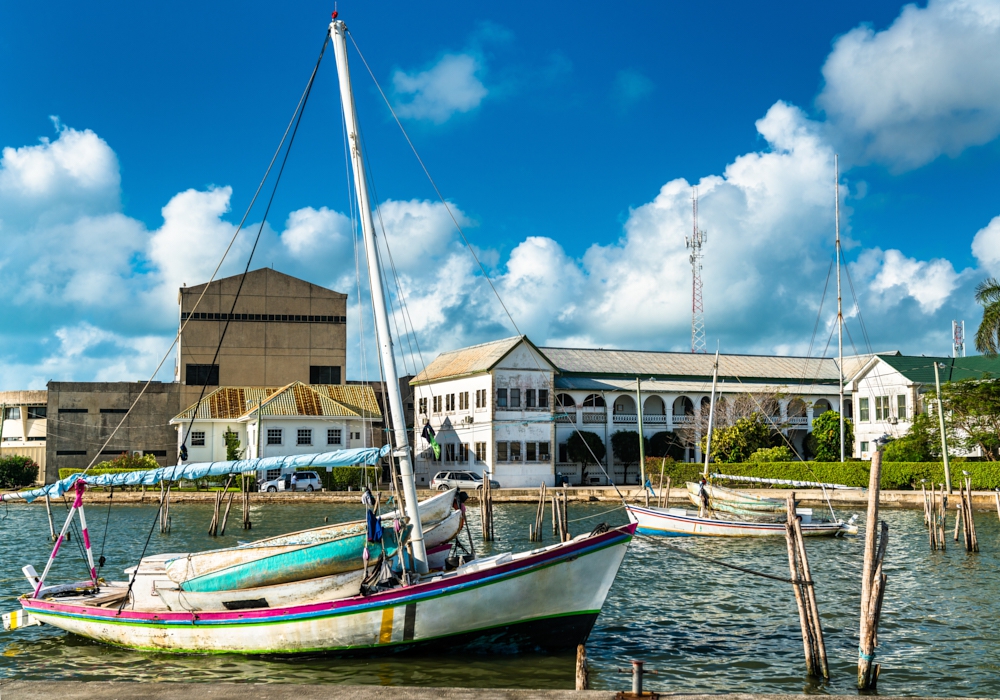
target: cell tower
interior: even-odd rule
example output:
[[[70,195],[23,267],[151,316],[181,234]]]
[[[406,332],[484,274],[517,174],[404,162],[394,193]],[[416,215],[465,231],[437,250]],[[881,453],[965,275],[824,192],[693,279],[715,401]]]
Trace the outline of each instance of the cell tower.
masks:
[[[952,321],[953,349],[953,357],[966,357],[965,346],[965,331],[964,320],[960,322],[956,321]]]
[[[686,238],[686,247],[691,250],[690,259],[692,270],[692,324],[691,353],[706,353],[706,347],[703,297],[702,270],[703,244],[707,239],[707,233],[698,228],[698,196],[697,187],[694,187],[692,196],[693,218],[693,231],[692,236]]]

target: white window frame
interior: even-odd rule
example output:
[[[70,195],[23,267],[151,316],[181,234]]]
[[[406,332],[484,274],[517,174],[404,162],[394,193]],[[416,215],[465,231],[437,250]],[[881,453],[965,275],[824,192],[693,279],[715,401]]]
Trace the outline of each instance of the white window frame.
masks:
[[[296,446],[313,446],[313,432],[312,428],[296,428]],[[309,440],[305,443],[303,439]]]
[[[266,428],[266,445],[283,445],[283,428]],[[276,437],[278,441],[272,441],[272,437]]]

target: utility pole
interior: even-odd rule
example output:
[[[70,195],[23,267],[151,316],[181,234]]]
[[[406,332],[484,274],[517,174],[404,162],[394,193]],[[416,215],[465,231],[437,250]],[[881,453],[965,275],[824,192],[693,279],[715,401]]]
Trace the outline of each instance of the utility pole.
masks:
[[[939,375],[939,363],[935,360],[933,363],[934,367],[934,371],[940,434],[941,433],[942,452],[946,485],[947,493],[952,493],[949,458],[948,454],[947,441],[944,418]],[[941,367],[945,366],[942,363]]]
[[[841,252],[839,202],[839,155],[835,153],[835,208],[836,248],[837,313],[838,333],[838,373],[840,377],[838,390],[839,394],[839,412],[840,461],[845,462],[845,425],[844,410],[845,406],[844,391],[844,384],[845,378],[843,370],[843,325],[841,279]]]
[[[646,479],[645,474],[645,458],[644,445],[643,422],[642,404],[641,397],[641,380],[637,377],[637,386],[636,390],[637,406],[638,433],[639,439],[640,465],[640,484],[644,490],[645,488]]]
[[[691,250],[690,259],[692,270],[692,330],[691,353],[706,353],[702,275],[702,247],[707,238],[707,233],[698,228],[698,196],[697,187],[694,187],[692,196],[693,218],[693,231],[691,237],[686,237],[686,247]]]

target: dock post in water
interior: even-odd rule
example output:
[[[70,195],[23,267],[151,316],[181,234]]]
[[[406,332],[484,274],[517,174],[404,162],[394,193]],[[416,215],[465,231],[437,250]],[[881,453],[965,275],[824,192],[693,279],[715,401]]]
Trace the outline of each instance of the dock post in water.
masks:
[[[861,596],[859,654],[857,683],[859,690],[875,689],[880,668],[878,664],[873,663],[877,641],[877,632],[886,582],[882,564],[888,540],[888,523],[881,522],[881,537],[877,539],[880,485],[882,451],[876,451],[872,457],[870,471],[869,498],[865,528],[865,538]]]
[[[796,533],[793,523],[796,518],[795,509],[795,495],[793,491],[789,496],[787,501],[786,540],[790,574],[799,615],[807,674],[816,675],[817,656],[805,596],[804,587],[801,583],[804,579],[800,571],[797,552]]]
[[[49,494],[45,493],[45,503],[49,526],[50,528],[50,540],[55,541],[56,537],[51,509]],[[998,513],[1000,513],[1000,500],[998,500]]]
[[[589,690],[589,673],[587,663],[586,649],[584,644],[577,645],[576,664],[575,687],[576,691]]]

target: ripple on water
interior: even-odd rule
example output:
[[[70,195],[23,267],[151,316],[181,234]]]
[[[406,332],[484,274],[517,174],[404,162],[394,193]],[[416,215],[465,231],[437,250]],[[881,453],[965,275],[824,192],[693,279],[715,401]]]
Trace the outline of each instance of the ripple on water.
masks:
[[[595,688],[624,687],[628,677],[616,672],[637,657],[661,672],[646,684],[674,692],[855,693],[861,539],[807,540],[833,679],[825,685],[804,678],[801,640],[794,598],[789,585],[724,569],[666,548],[665,544],[770,573],[787,576],[787,552],[782,541],[638,538],[633,542],[587,646]],[[984,513],[976,517],[982,552],[969,556],[950,540],[948,551],[930,554],[920,512],[884,510],[891,537],[886,563],[888,582],[880,634],[881,692],[895,695],[1000,696],[1000,581],[997,576],[1000,529],[997,520]],[[185,656],[128,652],[101,645],[43,626],[0,636],[0,678],[171,681],[233,681],[487,687],[572,688],[573,654],[514,657],[493,655],[413,656],[343,659],[320,657],[277,659],[242,656]],[[16,607],[15,597],[26,587],[19,568],[29,562],[38,568],[48,556],[48,528],[44,507],[10,507],[0,522],[0,597],[4,611]],[[215,540],[205,534],[212,507],[200,504],[175,504],[171,535],[152,534],[149,553],[228,546],[249,538],[238,528]],[[361,506],[340,504],[254,506],[253,539],[358,516]],[[138,557],[155,514],[155,507],[122,505],[111,507],[111,533],[105,549],[107,575],[115,576]],[[475,545],[486,553],[530,548],[526,532],[536,513],[533,505],[496,506],[497,542]],[[570,505],[570,518],[605,513],[595,520],[572,523],[581,533],[601,519],[613,524],[625,522],[623,511],[607,512],[608,504]],[[53,575],[69,579],[86,575],[75,543],[64,548]],[[96,550],[100,551],[105,509],[89,509]],[[478,533],[478,512],[471,508],[472,532]]]

